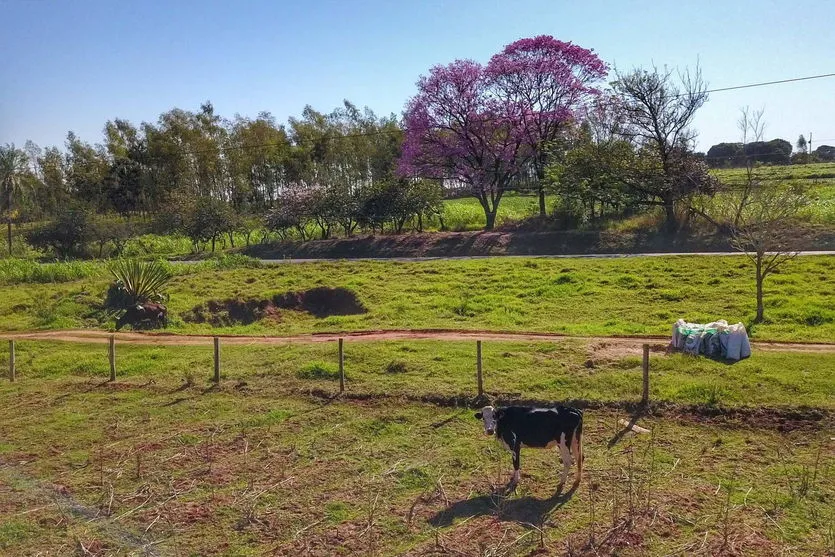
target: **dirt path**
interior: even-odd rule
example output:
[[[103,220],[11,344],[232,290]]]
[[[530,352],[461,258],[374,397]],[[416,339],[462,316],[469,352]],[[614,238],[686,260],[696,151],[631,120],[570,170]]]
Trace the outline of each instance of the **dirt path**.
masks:
[[[509,255],[464,255],[442,256],[401,256],[379,257],[333,257],[263,258],[259,258],[260,262],[268,265],[331,262],[343,259],[352,262],[374,261],[379,262],[420,262],[446,260],[514,259],[529,259],[533,258],[550,259],[606,259],[689,256],[730,257],[742,255],[738,251],[722,252],[698,251],[700,252],[653,252],[631,253],[540,254],[526,255],[513,254]],[[797,256],[810,256],[835,255],[835,250],[819,250],[815,251],[798,251]],[[176,264],[192,264],[199,263],[203,260],[197,259],[193,260],[185,259],[170,261]]]
[[[263,344],[272,345],[303,343],[335,342],[339,337],[354,342],[382,341],[387,340],[434,340],[455,341],[474,340],[497,341],[531,341],[554,342],[576,340],[603,345],[608,349],[624,353],[640,352],[643,344],[649,343],[657,350],[669,344],[669,336],[596,337],[592,336],[573,336],[545,333],[448,330],[430,329],[426,330],[385,330],[332,333],[320,333],[286,336],[249,336],[219,335],[224,344],[243,345]],[[0,333],[0,339],[17,340],[49,340],[79,343],[107,343],[112,333],[119,344],[174,346],[211,345],[213,335],[182,335],[166,333],[141,333],[137,332],[113,333],[104,330],[70,330],[17,332]],[[752,342],[754,350],[814,353],[835,353],[835,343],[759,342]]]

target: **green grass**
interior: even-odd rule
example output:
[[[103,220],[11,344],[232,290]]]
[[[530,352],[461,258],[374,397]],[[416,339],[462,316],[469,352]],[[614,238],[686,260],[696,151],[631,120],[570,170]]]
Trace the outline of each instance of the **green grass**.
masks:
[[[466,197],[455,199],[445,200],[443,214],[444,223],[448,230],[455,231],[470,231],[483,229],[486,223],[485,212],[476,198]],[[538,196],[508,193],[500,201],[496,221],[497,226],[526,219],[539,214]],[[557,198],[549,194],[546,199],[546,204],[549,214],[552,210]],[[431,230],[436,230],[440,225],[436,218],[429,221]]]
[[[280,335],[311,332],[416,328],[550,332],[577,335],[669,334],[672,323],[680,317],[697,323],[720,319],[748,323],[755,313],[753,267],[744,257],[664,256],[620,259],[554,259],[520,258],[414,262],[339,261],[257,267],[256,261],[219,259],[193,265],[174,265],[177,274],[169,286],[170,331],[180,333],[243,333]],[[776,340],[831,341],[835,338],[835,257],[814,256],[797,258],[765,282],[766,321],[748,331],[754,338]],[[61,284],[30,283],[4,286],[0,306],[0,329],[13,330],[113,326],[102,322],[90,307],[101,300],[109,281],[104,273]],[[317,318],[305,312],[280,311],[280,318],[221,328],[185,322],[182,317],[198,304],[237,297],[266,298],[288,291],[301,291],[317,286],[345,287],[353,291],[368,310],[365,314]]]
[[[0,259],[0,284],[37,283],[55,283],[68,282],[97,275],[101,270],[102,266],[93,262],[79,261],[48,263],[40,263],[27,259],[7,259]]]
[[[755,169],[756,177],[764,183],[767,187],[777,185],[802,185],[808,187],[815,199],[814,203],[810,206],[808,217],[812,223],[827,225],[835,225],[835,163],[819,163],[815,164],[782,166],[763,166]],[[744,184],[746,179],[746,169],[719,169],[712,171],[721,181],[730,186],[739,186]],[[721,195],[716,202],[721,202]]]
[[[281,392],[299,379],[274,371],[275,361],[288,362],[287,371],[324,356],[274,346],[269,354],[241,347],[222,350],[230,377],[217,388],[208,390],[204,372],[193,387],[183,386],[179,373],[189,367],[208,370],[209,348],[135,348],[119,350],[120,379],[115,385],[100,382],[104,348],[22,343],[22,375],[18,383],[0,382],[0,552],[11,555],[79,553],[80,548],[111,554],[140,554],[149,543],[158,554],[213,555],[304,554],[308,549],[327,555],[389,555],[443,553],[529,555],[543,544],[548,552],[562,554],[583,549],[593,535],[599,554],[721,553],[723,548],[744,554],[824,554],[831,552],[835,469],[826,431],[775,431],[773,423],[761,429],[700,425],[685,418],[640,420],[653,435],[627,436],[609,448],[622,416],[610,411],[585,411],[584,437],[586,461],[584,482],[571,498],[553,498],[559,467],[555,451],[522,450],[522,481],[518,493],[504,500],[488,494],[509,478],[510,458],[506,451],[484,435],[471,410],[395,401],[324,401]],[[368,372],[393,355],[416,367],[429,354],[448,356],[452,345],[434,345],[411,353],[387,344],[367,347]],[[360,346],[347,346],[349,370],[362,373]],[[488,375],[502,355],[487,351]],[[527,351],[527,347],[497,346],[498,351]],[[333,351],[333,346],[304,347],[304,351]],[[359,388],[353,376],[348,389]]]

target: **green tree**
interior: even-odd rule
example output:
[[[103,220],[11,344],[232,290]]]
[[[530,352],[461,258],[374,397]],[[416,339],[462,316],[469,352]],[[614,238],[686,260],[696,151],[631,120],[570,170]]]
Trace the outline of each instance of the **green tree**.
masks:
[[[801,134],[798,138],[796,145],[798,153],[803,154],[807,154],[808,148],[808,144],[803,134]]]
[[[106,210],[108,204],[105,192],[105,180],[109,170],[109,165],[106,154],[102,149],[97,149],[80,139],[71,131],[67,137],[67,180],[70,193],[78,200],[95,208],[100,211]]]
[[[59,259],[65,259],[84,255],[87,242],[91,240],[92,219],[89,210],[76,203],[71,203],[60,208],[53,220],[30,231],[27,236],[27,241],[33,246],[40,249],[51,249]]]
[[[668,232],[677,232],[683,224],[679,214],[689,215],[692,199],[699,194],[710,193],[715,190],[716,182],[709,174],[705,165],[694,156],[693,149],[695,133],[689,128],[697,111],[708,100],[707,88],[698,66],[694,72],[681,72],[677,83],[671,70],[653,67],[649,70],[637,69],[625,74],[616,72],[617,78],[612,87],[624,112],[625,120],[624,135],[634,141],[643,159],[652,162],[642,166],[643,180],[633,182],[632,186],[647,205],[660,205],[665,211],[665,226]]]
[[[19,149],[15,148],[14,144],[8,144],[0,147],[0,184],[2,188],[4,206],[6,214],[8,254],[12,255],[12,226],[14,215],[14,199],[23,193],[23,179],[28,171],[28,158],[25,152]]]
[[[193,205],[186,216],[184,224],[186,234],[197,248],[201,243],[211,242],[211,251],[214,252],[216,247],[216,241],[235,227],[235,214],[227,203],[221,200],[210,197],[201,197]]]

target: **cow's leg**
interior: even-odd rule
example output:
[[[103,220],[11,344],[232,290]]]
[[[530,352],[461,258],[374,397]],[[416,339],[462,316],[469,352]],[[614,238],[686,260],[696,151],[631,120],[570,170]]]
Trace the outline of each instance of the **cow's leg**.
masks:
[[[512,449],[514,472],[510,484],[511,488],[515,488],[519,481],[520,477],[520,457],[521,445],[517,442]]]
[[[569,448],[566,442],[566,437],[565,433],[561,433],[558,445],[559,447],[563,468],[559,484],[562,487],[565,483],[571,466],[573,462]]]
[[[582,477],[583,461],[584,459],[582,443],[582,422],[577,428],[576,428],[572,439],[571,448],[571,452],[575,455],[577,467],[575,473],[574,485],[577,486],[580,482]]]

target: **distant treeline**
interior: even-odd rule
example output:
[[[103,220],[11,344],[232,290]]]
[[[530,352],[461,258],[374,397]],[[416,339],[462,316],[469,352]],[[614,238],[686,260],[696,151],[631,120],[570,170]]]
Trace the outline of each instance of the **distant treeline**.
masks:
[[[835,162],[835,147],[827,145],[820,146],[810,153],[805,151],[793,153],[792,143],[780,138],[767,141],[758,141],[745,144],[738,142],[725,142],[714,145],[707,151],[705,158],[709,166],[716,168],[743,167],[748,162],[777,165],[800,164],[806,164],[816,162]]]

